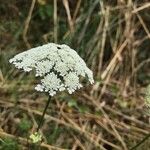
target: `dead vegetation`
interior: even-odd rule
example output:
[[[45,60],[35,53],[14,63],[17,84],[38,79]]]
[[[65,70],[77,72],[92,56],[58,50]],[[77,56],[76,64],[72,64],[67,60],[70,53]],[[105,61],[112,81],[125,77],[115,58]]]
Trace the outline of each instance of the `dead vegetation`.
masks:
[[[144,110],[144,89],[150,80],[150,54],[149,50],[150,44],[150,2],[147,0],[135,1],[137,0],[116,0],[112,1],[108,0],[75,0],[77,1],[69,0],[33,0],[29,2],[28,0],[16,1],[7,0],[0,3],[0,20],[4,20],[0,24],[0,46],[1,50],[0,59],[0,127],[0,147],[5,150],[9,150],[11,145],[11,150],[33,149],[76,150],[128,150],[138,142],[146,135],[150,133],[149,116],[147,116]],[[89,66],[94,72],[95,81],[94,85],[77,92],[73,95],[63,93],[54,98],[51,103],[45,119],[45,123],[40,131],[43,135],[43,142],[37,145],[33,145],[26,137],[35,130],[45,105],[46,96],[36,93],[33,87],[35,80],[32,74],[26,75],[15,70],[8,63],[8,59],[20,49],[22,50],[48,42],[52,42],[65,43],[76,49]],[[149,150],[150,144],[149,139],[138,148],[144,150]],[[14,140],[8,142],[9,138]],[[14,142],[18,143],[15,146]]]

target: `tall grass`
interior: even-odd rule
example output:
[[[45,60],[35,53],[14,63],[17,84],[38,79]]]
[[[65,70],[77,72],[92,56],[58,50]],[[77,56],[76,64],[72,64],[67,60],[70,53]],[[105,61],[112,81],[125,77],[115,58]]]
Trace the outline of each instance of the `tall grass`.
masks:
[[[50,0],[14,1],[9,0],[1,2],[0,7],[0,40],[0,89],[1,127],[0,136],[3,137],[15,138],[15,136],[21,137],[20,131],[17,130],[16,125],[19,125],[24,113],[27,113],[27,119],[32,120],[33,126],[28,132],[35,130],[36,122],[42,114],[41,110],[44,106],[44,100],[38,94],[34,93],[29,97],[28,91],[33,92],[31,87],[34,83],[32,74],[26,79],[23,74],[20,78],[22,82],[17,82],[18,76],[18,72],[14,71],[8,64],[8,60],[12,55],[28,48],[50,42],[65,43],[76,49],[82,58],[86,61],[88,65],[94,72],[95,82],[94,86],[84,89],[72,96],[68,96],[64,93],[56,98],[50,108],[42,132],[45,136],[44,142],[42,146],[46,148],[61,149],[87,149],[91,150],[102,149],[122,149],[127,150],[143,138],[150,130],[148,118],[143,111],[144,106],[143,99],[143,89],[150,81],[150,54],[149,50],[150,44],[150,16],[149,12],[150,8],[150,3],[146,0],[116,0],[112,1],[108,0],[78,0],[74,1],[68,0]],[[14,91],[20,94],[17,98],[17,105],[14,101]],[[26,142],[24,138],[18,141],[26,147]],[[26,82],[30,82],[29,86],[26,86]],[[14,106],[18,107],[14,111]]]

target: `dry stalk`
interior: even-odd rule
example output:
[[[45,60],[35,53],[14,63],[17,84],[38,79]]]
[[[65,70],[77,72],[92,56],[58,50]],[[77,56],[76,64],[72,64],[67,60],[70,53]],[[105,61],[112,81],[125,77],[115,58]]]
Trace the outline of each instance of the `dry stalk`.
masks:
[[[142,134],[148,134],[149,132],[146,128],[144,131],[144,129],[131,125],[129,125],[123,122],[117,121],[115,121],[116,125],[116,128],[118,125],[118,127],[129,130],[132,130],[136,132],[140,132]]]
[[[71,33],[75,32],[74,31],[74,25],[71,15],[70,11],[69,4],[68,0],[63,0],[63,4],[66,10],[67,18],[68,18],[68,22],[70,29]]]
[[[83,131],[83,129],[82,129],[73,121],[66,116],[65,113],[61,113],[65,119],[66,119],[70,122],[68,123],[64,122],[66,121],[60,120],[58,119],[46,114],[45,117],[45,118],[47,121],[47,123],[49,119],[50,121],[52,120],[58,123],[58,124],[62,124],[67,127],[72,128],[74,130],[79,131],[79,133],[81,133],[89,140],[97,146],[99,146],[102,150],[106,150],[106,149],[102,147],[104,146],[99,145],[99,143],[95,141],[96,136],[94,136],[94,139],[91,139],[92,134],[87,132],[88,131]],[[41,117],[42,113],[36,110],[27,108],[24,106],[18,105],[17,107],[23,110],[30,112],[34,114],[39,115],[40,115]],[[121,150],[121,148],[120,148],[112,143],[111,143],[107,141],[102,138],[98,137],[99,141],[103,141],[102,142],[107,144],[119,150]],[[16,105],[10,102],[8,103],[9,102],[0,101],[3,104],[7,105],[7,107],[10,106],[8,107],[13,107]]]
[[[106,90],[106,87],[109,82],[111,76],[115,68],[116,66],[117,68],[118,61],[121,56],[122,51],[123,51],[126,46],[128,42],[127,41],[129,40],[125,40],[124,42],[120,47],[113,58],[112,59],[107,67],[103,72],[101,75],[101,79],[104,80],[103,83],[103,87],[102,87],[100,95],[99,94],[98,99],[99,101]]]
[[[97,123],[99,125],[104,129],[111,135],[113,135],[116,139],[116,134],[115,136],[114,132],[112,132],[112,130],[107,127],[107,124],[105,124],[98,120],[95,120]]]
[[[73,146],[72,146],[71,150],[76,150],[78,146],[77,142],[74,142]]]
[[[46,120],[54,121],[59,124],[61,124],[67,127],[72,128],[72,126],[64,121],[51,116],[46,114],[45,117]],[[30,107],[31,108],[27,108],[26,106],[19,104],[21,105],[17,105],[17,108],[21,108],[20,109],[25,111],[30,112],[37,115],[42,116],[42,112],[39,111],[35,109]],[[0,100],[0,102],[1,106],[9,108],[14,107],[15,107],[15,104],[11,102],[7,102],[3,101]]]
[[[101,93],[99,95],[97,99],[100,101],[102,97],[106,90],[106,88],[109,83],[111,76],[118,64],[118,62],[117,62],[114,64],[113,65],[110,69],[108,74],[106,78],[103,82],[103,85],[101,89]]]
[[[102,31],[104,22],[103,24],[104,20],[104,18],[102,17],[99,22],[99,24],[95,33],[91,39],[89,41],[86,47],[87,47],[87,57],[89,57],[89,62],[93,61],[95,54],[93,51],[93,50],[96,44],[97,49],[99,49],[101,45],[101,40],[98,39],[101,38],[100,34]],[[96,43],[97,41],[97,45]]]
[[[57,43],[57,42],[58,38],[57,40],[58,34],[58,30],[57,32],[58,28],[57,17],[57,0],[54,0],[54,11],[53,15],[54,23],[54,42]]]
[[[103,114],[107,121],[110,125],[114,132],[114,133],[119,141],[120,141],[125,150],[127,150],[127,147],[125,143],[120,135],[116,129],[113,123],[107,114],[99,103],[98,101],[97,101],[93,98],[88,98],[88,100],[90,100]],[[90,97],[88,96],[84,94],[85,97]]]
[[[105,79],[112,67],[113,66],[115,66],[117,62],[117,60],[120,56],[122,52],[126,46],[128,42],[127,38],[122,44],[119,49],[118,49],[116,53],[112,59],[107,67],[101,75],[101,79]]]
[[[106,7],[106,11],[103,4],[101,1],[100,1],[102,13],[104,16],[104,26],[102,36],[101,46],[99,54],[99,58],[98,71],[98,76],[100,76],[102,68],[102,64],[103,60],[104,52],[106,40],[106,37],[109,24],[109,14],[110,12],[109,7]]]
[[[140,22],[143,27],[144,30],[149,38],[150,40],[150,33],[149,29],[148,29],[146,24],[144,22],[142,18],[138,12],[136,12],[136,14]]]
[[[3,74],[0,68],[0,85],[4,83],[5,81]]]
[[[86,149],[82,143],[80,141],[75,135],[72,135],[76,141],[76,143],[81,149],[82,150],[86,150]],[[76,149],[75,148],[75,150],[76,150]]]
[[[30,144],[32,144],[32,141],[30,141],[24,138],[15,136],[7,133],[0,130],[0,137],[2,138],[6,137],[7,138],[11,138],[19,141],[20,143],[25,145],[29,143]],[[58,147],[47,144],[42,142],[40,145],[41,147],[46,148],[49,150],[68,150],[66,149],[58,148]]]
[[[100,0],[95,0],[91,7],[90,8],[86,18],[85,23],[81,32],[78,39],[78,43],[77,41],[78,45],[79,45],[84,37],[85,33],[87,29],[88,25],[89,24],[92,13],[99,1]]]
[[[149,7],[150,7],[150,3],[147,3],[139,7],[134,9],[132,12],[132,13],[136,13],[145,9]]]
[[[122,117],[137,124],[141,126],[141,127],[145,127],[149,129],[150,129],[150,128],[149,124],[147,124],[139,120],[138,120],[135,118],[128,116],[125,114],[124,114],[121,112],[117,110],[113,109],[108,106],[104,106],[106,110],[110,111],[110,112],[119,116],[120,117]]]
[[[108,29],[109,32],[108,33],[110,38],[110,42],[114,55],[116,53],[117,47],[120,43],[118,42],[122,41],[120,39],[121,29],[121,25],[118,21],[118,26],[116,30],[118,30],[116,32],[115,39],[111,37],[110,32]]]
[[[94,134],[87,132],[89,131],[84,130],[80,127],[70,118],[63,112],[63,107],[65,106],[62,106],[61,111],[62,116],[77,130],[78,130],[80,134],[81,132],[83,136],[85,136],[89,141],[90,139],[91,144],[92,142],[97,148],[97,145],[100,149],[101,147],[101,150],[106,150],[103,146],[99,144],[99,142],[95,140],[97,136]],[[115,149],[120,150],[122,149],[118,146],[113,144],[114,143],[109,142],[101,137],[99,135],[98,137],[99,141],[100,141],[111,146],[112,147],[117,148]],[[92,137],[94,138],[91,138]]]
[[[147,59],[143,61],[135,68],[134,69],[130,77],[128,78],[131,79],[132,78],[134,74],[138,72],[144,65],[150,63],[150,58]]]
[[[73,16],[73,23],[75,23],[75,20],[79,11],[80,6],[81,4],[81,0],[78,0],[77,3]]]
[[[23,39],[27,47],[27,48],[31,48],[31,46],[27,38],[27,34],[29,26],[31,19],[34,7],[35,7],[36,0],[32,0],[32,1],[29,12],[27,18],[25,22],[25,26],[23,32]]]

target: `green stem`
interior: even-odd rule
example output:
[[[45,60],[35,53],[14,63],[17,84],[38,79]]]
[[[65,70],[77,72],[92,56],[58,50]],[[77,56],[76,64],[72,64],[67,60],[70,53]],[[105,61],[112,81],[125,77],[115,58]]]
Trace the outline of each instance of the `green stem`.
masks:
[[[45,114],[50,102],[51,98],[51,96],[49,96],[48,100],[45,107],[41,118],[38,126],[37,131],[38,132],[41,126],[44,122],[44,118]]]
[[[129,150],[134,150],[147,140],[150,136],[150,134],[147,135],[138,143],[133,147]]]

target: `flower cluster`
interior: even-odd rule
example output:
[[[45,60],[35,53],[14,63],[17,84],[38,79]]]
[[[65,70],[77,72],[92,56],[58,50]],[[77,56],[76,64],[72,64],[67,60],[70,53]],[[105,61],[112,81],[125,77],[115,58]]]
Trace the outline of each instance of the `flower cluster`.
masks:
[[[40,76],[42,79],[41,78],[41,83],[36,86],[35,89],[42,92],[44,91],[50,93],[48,94],[52,96],[55,95],[57,91],[62,91],[67,90],[70,94],[76,90],[77,89],[81,88],[82,86],[79,80],[80,76],[87,77],[91,84],[94,83],[92,71],[88,68],[82,58],[78,55],[76,51],[72,49],[68,46],[64,44],[63,45],[53,44],[55,43],[51,43],[41,46],[37,47],[21,53],[17,55],[13,58],[9,60],[9,62],[14,64],[17,68],[22,69],[27,72],[28,72],[34,69],[36,73],[36,76]]]
[[[42,135],[37,132],[33,133],[35,134],[31,134],[29,138],[30,138],[33,143],[36,143],[42,141]]]

